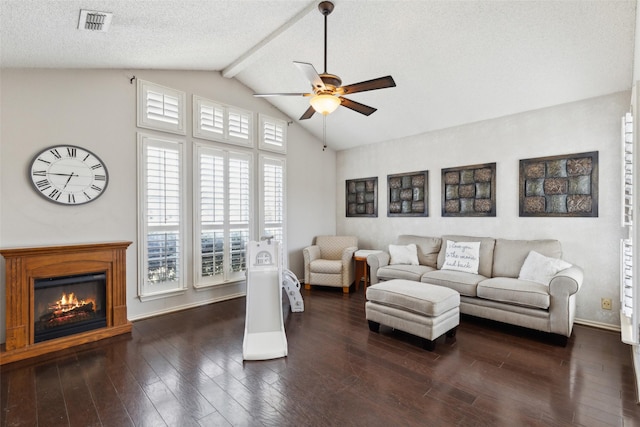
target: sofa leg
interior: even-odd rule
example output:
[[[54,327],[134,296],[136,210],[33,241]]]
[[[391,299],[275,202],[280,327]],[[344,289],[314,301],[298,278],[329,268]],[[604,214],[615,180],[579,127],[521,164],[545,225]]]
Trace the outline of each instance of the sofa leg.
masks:
[[[311,285],[309,283],[305,283],[304,288],[306,289],[304,290],[309,290],[311,289]]]
[[[446,332],[446,337],[451,338],[455,337],[457,332],[457,327],[455,327],[450,330]]]
[[[557,345],[555,346],[565,347],[567,346],[569,337],[563,335],[551,333],[551,340],[552,344]]]
[[[343,287],[342,290],[343,288],[343,293],[345,294],[349,294],[350,292],[350,287]]]
[[[380,323],[372,321],[373,320],[368,320],[368,323],[370,331],[375,332],[379,332]]]
[[[423,348],[428,351],[434,351],[436,342],[425,338],[423,338]]]

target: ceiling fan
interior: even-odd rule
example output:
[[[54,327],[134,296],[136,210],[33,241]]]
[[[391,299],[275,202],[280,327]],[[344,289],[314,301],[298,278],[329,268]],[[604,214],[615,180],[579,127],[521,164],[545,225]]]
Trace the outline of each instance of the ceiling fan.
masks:
[[[336,110],[340,105],[367,116],[370,115],[378,109],[357,102],[344,97],[343,95],[397,86],[391,76],[387,76],[344,86],[342,86],[342,80],[336,75],[327,73],[327,18],[334,8],[334,4],[329,1],[323,1],[319,3],[318,8],[324,17],[324,72],[320,75],[311,63],[293,61],[296,66],[310,81],[312,88],[312,93],[275,93],[253,94],[257,97],[284,96],[296,96],[311,97],[310,106],[299,119],[303,120],[311,118],[316,111],[326,116]]]

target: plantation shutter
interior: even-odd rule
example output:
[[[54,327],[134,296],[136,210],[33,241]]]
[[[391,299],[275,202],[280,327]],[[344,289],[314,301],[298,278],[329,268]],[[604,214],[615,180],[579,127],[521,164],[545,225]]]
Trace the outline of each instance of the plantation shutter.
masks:
[[[284,176],[284,160],[261,156],[261,182],[262,210],[261,220],[262,224],[261,228],[263,235],[270,236],[284,244],[285,199]]]
[[[259,148],[280,153],[286,153],[286,123],[285,121],[272,118],[265,115],[260,115],[260,141]]]
[[[183,208],[184,204],[183,157],[183,142],[163,139],[140,133],[138,137],[141,155],[141,166],[142,212],[141,241],[144,242],[140,283],[140,296],[144,297],[172,291],[182,291],[184,282],[183,271],[184,247],[184,225]]]
[[[181,134],[185,134],[184,118],[185,114],[184,108],[186,100],[186,93],[158,85],[142,80],[138,80],[138,99],[137,126],[157,130]]]

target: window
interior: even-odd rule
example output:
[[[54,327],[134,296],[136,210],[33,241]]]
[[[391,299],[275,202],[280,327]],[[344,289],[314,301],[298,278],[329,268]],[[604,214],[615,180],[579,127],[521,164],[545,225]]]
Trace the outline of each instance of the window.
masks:
[[[138,95],[137,106],[137,126],[140,127],[180,134],[185,135],[184,117],[185,113],[186,93],[151,83],[143,80],[137,80]]]
[[[287,123],[283,120],[275,119],[265,115],[261,114],[259,115],[260,131],[260,137],[259,148],[279,153],[286,153],[286,137]]]
[[[194,137],[252,147],[254,146],[253,127],[253,113],[234,107],[225,105],[194,95],[193,98],[193,131]]]
[[[246,244],[267,234],[280,241],[285,252],[285,158],[281,154],[286,152],[286,121],[260,115],[260,128],[255,127],[254,113],[193,95],[193,139],[181,140],[154,134],[138,133],[139,234],[138,238],[139,296],[142,301],[183,293],[188,287],[202,288],[244,281],[246,277]],[[185,93],[138,79],[138,126],[160,131],[185,134]],[[257,131],[261,148],[278,154],[261,153],[255,143]],[[187,173],[193,178],[186,182]]]
[[[142,299],[181,291],[185,289],[184,271],[184,212],[185,200],[184,193],[183,162],[184,142],[142,134],[138,134],[138,158],[139,182],[138,187],[141,191],[139,203],[139,216],[141,223],[139,235],[140,253],[139,272],[139,294]]]
[[[275,240],[280,241],[283,253],[286,253],[285,248],[285,214],[286,210],[285,201],[285,160],[282,159],[260,155],[260,194],[261,198],[260,229],[261,236],[273,236]]]
[[[251,154],[196,144],[194,159],[196,166],[194,176],[194,198],[196,217],[194,228],[195,287],[245,280],[246,258],[246,243],[254,237],[251,231],[252,211],[252,180],[253,158]]]

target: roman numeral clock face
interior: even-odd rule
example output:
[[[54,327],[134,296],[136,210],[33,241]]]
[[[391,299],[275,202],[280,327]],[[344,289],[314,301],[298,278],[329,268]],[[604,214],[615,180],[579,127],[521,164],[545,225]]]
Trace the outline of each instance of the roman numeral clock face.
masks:
[[[83,148],[70,145],[61,145],[47,148],[35,156],[31,163],[30,172],[32,183],[36,191],[50,201],[65,205],[78,205],[90,202],[102,195],[108,184],[108,174],[105,164],[93,153]]]

